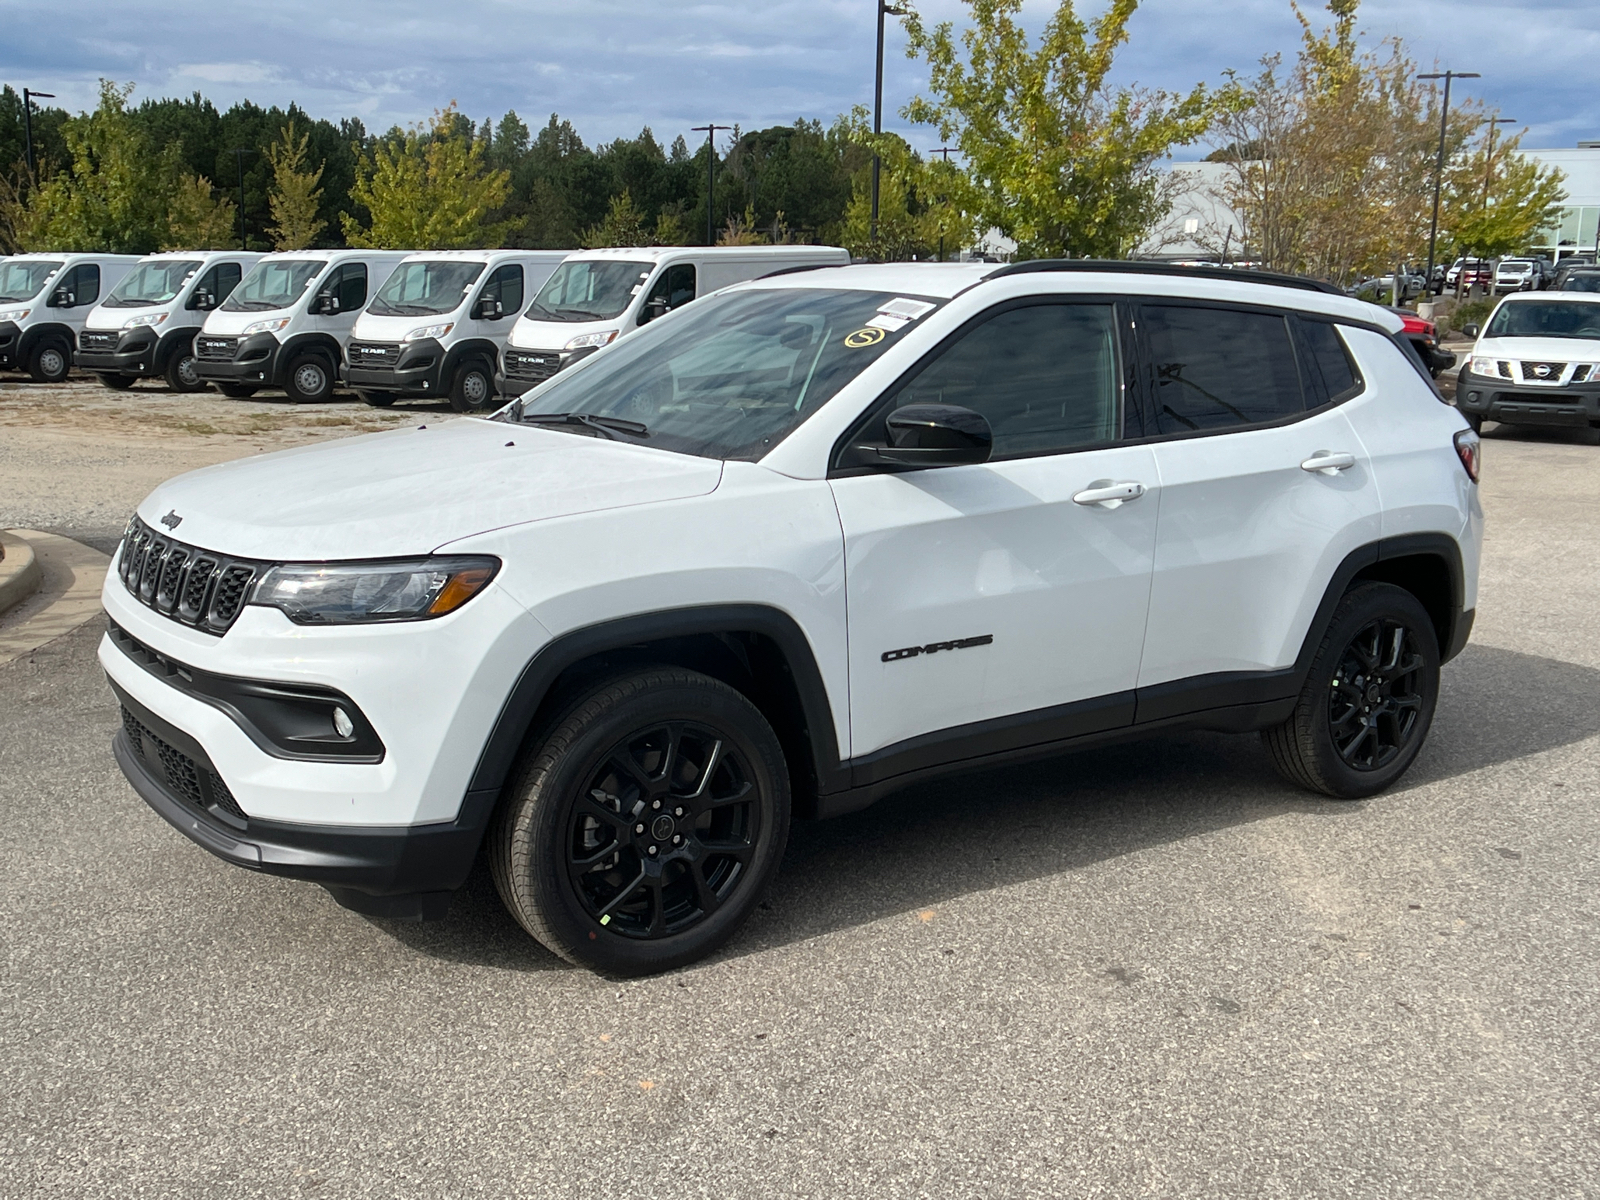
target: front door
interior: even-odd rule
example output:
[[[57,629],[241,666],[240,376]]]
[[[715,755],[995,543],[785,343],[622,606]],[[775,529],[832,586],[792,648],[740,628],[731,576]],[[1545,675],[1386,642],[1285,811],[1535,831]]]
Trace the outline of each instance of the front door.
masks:
[[[1119,311],[1110,303],[1036,301],[995,309],[956,335],[870,417],[857,441],[882,440],[882,414],[911,402],[955,404],[983,413],[993,430],[994,452],[989,463],[918,471],[837,473],[832,484],[845,536],[852,750],[860,783],[924,765],[1130,723],[1145,620],[1159,501],[1153,453],[1148,446],[1122,445],[1123,378]]]

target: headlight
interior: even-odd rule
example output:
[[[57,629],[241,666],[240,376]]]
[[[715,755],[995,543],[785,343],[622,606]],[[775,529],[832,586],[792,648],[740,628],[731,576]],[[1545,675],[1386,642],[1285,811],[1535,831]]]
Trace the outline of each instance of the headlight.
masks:
[[[414,328],[401,337],[401,343],[407,343],[419,340],[445,337],[454,327],[452,322]]]
[[[247,325],[241,332],[241,337],[259,333],[275,333],[280,331],[288,325],[293,318],[287,317],[257,321]]]
[[[487,586],[501,565],[497,558],[456,556],[408,560],[322,564],[289,564],[269,569],[254,587],[248,603],[278,608],[297,624],[350,624],[431,619],[455,611]]]
[[[15,309],[0,311],[0,321],[10,321],[15,322],[23,320],[29,316],[31,312],[30,308]]]
[[[618,331],[613,330],[577,336],[568,341],[563,349],[569,351],[584,348],[605,346],[615,339]]]
[[[137,315],[130,318],[121,326],[122,330],[129,330],[143,326],[157,326],[168,319],[169,314],[164,312]]]
[[[1496,372],[1495,362],[1492,358],[1475,356],[1471,358],[1470,368],[1472,373],[1487,376],[1493,376]]]

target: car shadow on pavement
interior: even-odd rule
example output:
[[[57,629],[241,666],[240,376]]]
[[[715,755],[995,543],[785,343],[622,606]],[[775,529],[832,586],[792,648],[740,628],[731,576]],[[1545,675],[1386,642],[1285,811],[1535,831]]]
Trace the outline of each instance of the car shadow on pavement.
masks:
[[[908,788],[863,811],[829,821],[796,823],[779,878],[750,923],[717,958],[737,958],[912,911],[927,909],[962,895],[1068,872],[1124,855],[1293,811],[1334,819],[1357,819],[1369,805],[1402,800],[1407,791],[1600,735],[1600,669],[1493,647],[1470,646],[1445,671],[1442,696],[1427,747],[1398,789],[1360,804],[1329,801],[1298,791],[1277,777],[1257,737],[1192,732],[1072,753],[1030,764],[978,771]],[[444,921],[420,925],[373,922],[396,938],[429,956],[510,969],[539,970],[565,966],[527,937],[501,906],[482,862]]]

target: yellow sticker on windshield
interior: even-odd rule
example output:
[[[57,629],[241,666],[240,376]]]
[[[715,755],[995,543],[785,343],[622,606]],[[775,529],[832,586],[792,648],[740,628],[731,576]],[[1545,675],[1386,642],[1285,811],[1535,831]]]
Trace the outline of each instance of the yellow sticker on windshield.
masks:
[[[862,348],[873,345],[882,340],[886,332],[881,328],[865,327],[847,334],[843,340],[846,346],[852,348]]]

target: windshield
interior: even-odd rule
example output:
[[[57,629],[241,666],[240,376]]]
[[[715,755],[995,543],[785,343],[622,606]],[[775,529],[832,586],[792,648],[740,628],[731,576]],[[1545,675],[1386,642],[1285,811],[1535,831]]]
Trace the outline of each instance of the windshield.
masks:
[[[1577,292],[1600,292],[1600,271],[1577,272],[1569,276],[1562,286],[1562,291]]]
[[[558,266],[530,305],[525,315],[534,320],[577,322],[611,319],[622,313],[654,269],[650,262],[599,261],[567,261]]]
[[[0,262],[0,303],[23,301],[31,299],[41,290],[45,283],[63,264],[59,261],[33,261]]]
[[[573,412],[641,424],[648,432],[623,438],[664,449],[714,458],[754,460],[763,456],[900,338],[911,323],[944,302],[865,291],[784,288],[741,291],[707,298],[616,343],[593,363],[558,375],[523,398],[522,417]],[[879,315],[890,304],[900,315]]]
[[[1512,337],[1556,337],[1600,339],[1600,303],[1542,299],[1503,303],[1497,311],[1484,335],[1489,338]]]
[[[461,305],[466,294],[485,269],[483,263],[440,261],[421,261],[403,264],[390,277],[366,311],[375,315],[427,315],[451,312]]]
[[[203,264],[198,260],[163,260],[140,264],[114,289],[104,303],[107,307],[135,307],[166,303],[174,299],[187,281]]]
[[[327,264],[316,260],[274,260],[260,262],[249,272],[221,306],[223,311],[265,311],[291,307]]]

